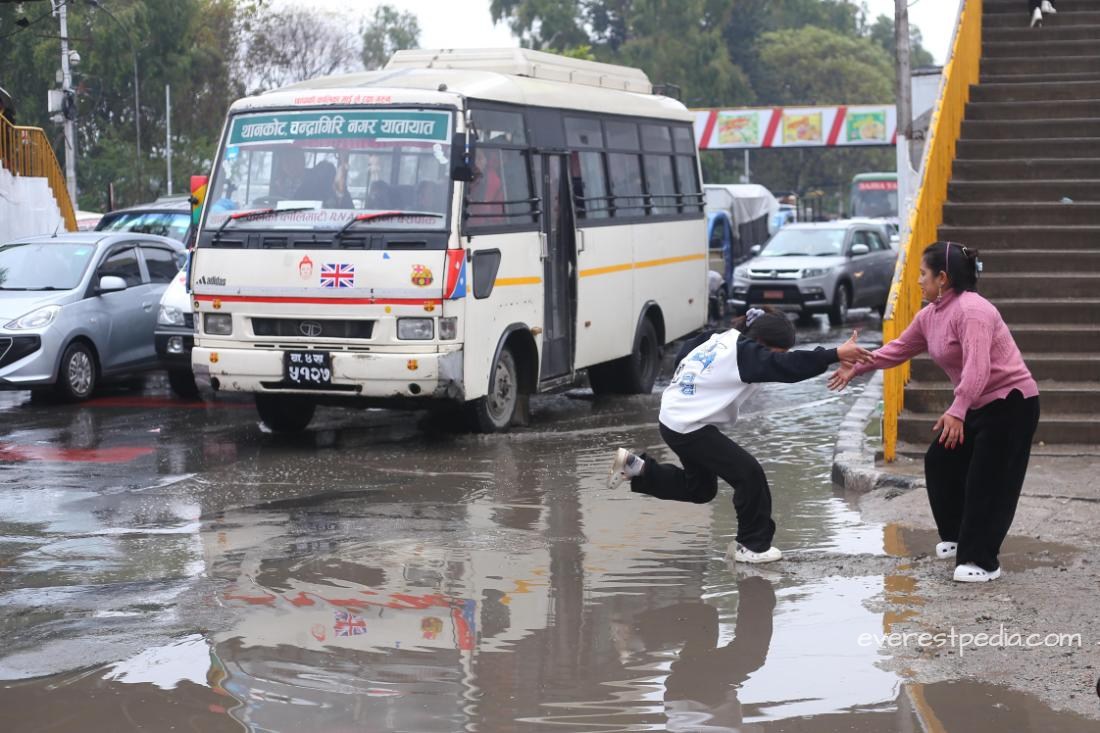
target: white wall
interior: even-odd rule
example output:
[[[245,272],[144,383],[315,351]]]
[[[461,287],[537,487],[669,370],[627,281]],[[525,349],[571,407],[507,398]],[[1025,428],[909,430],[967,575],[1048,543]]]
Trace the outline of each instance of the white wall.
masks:
[[[45,178],[14,177],[5,168],[0,168],[0,243],[24,236],[53,233],[60,226],[64,229],[63,219],[56,201]]]

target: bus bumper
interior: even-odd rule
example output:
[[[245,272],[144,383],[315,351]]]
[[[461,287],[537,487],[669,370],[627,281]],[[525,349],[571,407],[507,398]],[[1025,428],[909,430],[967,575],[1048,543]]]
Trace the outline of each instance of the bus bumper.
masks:
[[[284,372],[284,352],[280,350],[213,348],[195,346],[192,351],[192,365],[197,376],[208,376],[213,389],[223,391],[312,395],[334,398],[344,397],[381,399],[430,398],[462,401],[464,397],[463,380],[463,353],[461,349],[440,353],[355,353],[331,351],[332,373],[331,384],[323,387],[303,388],[286,380]]]

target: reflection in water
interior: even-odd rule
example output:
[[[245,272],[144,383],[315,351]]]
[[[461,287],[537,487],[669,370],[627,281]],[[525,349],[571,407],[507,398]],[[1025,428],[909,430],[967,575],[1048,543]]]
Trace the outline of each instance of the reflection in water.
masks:
[[[738,596],[737,617],[732,640],[723,646],[720,642],[719,613],[715,607],[702,602],[688,602],[644,612],[637,619],[637,631],[648,649],[655,650],[682,644],[676,661],[672,662],[665,683],[664,698],[669,730],[714,733],[742,730],[743,717],[737,691],[751,674],[764,666],[771,643],[776,596],[770,581],[762,576],[741,578],[737,584]]]

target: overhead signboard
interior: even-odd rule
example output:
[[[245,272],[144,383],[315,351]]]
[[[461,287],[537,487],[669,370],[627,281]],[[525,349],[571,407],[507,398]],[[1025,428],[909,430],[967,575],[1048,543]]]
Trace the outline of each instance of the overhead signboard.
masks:
[[[695,110],[695,132],[699,150],[779,148],[790,147],[891,146],[896,143],[897,127],[896,107],[891,105],[871,106],[786,107]]]

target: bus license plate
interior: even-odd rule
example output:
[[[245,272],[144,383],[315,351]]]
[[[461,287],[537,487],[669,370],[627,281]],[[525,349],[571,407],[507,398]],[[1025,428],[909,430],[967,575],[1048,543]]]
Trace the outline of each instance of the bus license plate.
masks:
[[[784,298],[784,291],[780,290],[764,290],[763,295],[764,299],[780,300]]]
[[[284,358],[284,370],[285,382],[289,385],[307,387],[327,386],[331,384],[332,376],[332,365],[330,352],[307,351],[305,352],[286,352]]]

